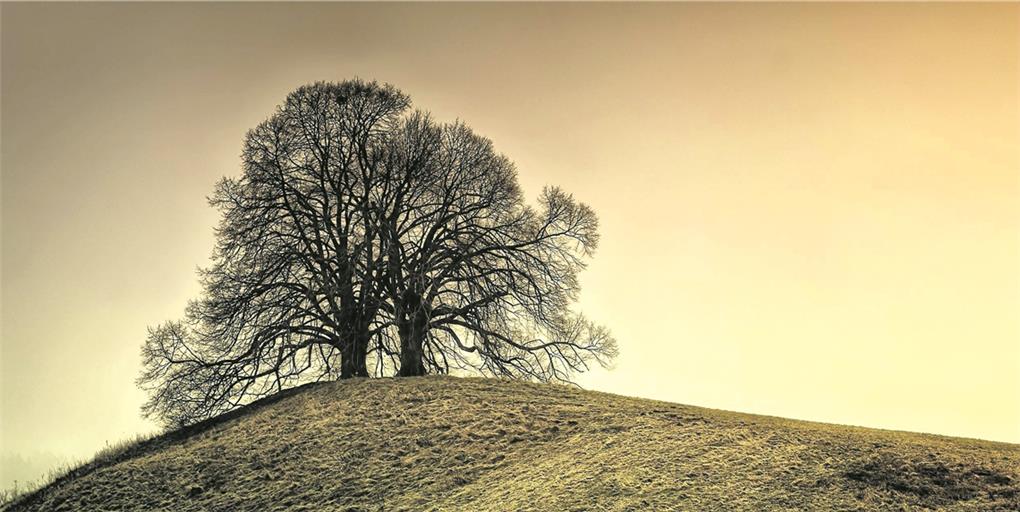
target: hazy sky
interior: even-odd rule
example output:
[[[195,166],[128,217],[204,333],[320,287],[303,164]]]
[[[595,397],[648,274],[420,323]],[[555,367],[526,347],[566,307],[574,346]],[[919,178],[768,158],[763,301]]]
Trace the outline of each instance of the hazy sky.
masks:
[[[14,457],[86,457],[105,444],[153,427],[138,416],[143,394],[134,388],[146,326],[182,316],[185,302],[199,291],[193,270],[209,257],[216,214],[204,201],[219,176],[238,174],[241,138],[297,86],[313,81],[360,77],[393,83],[441,120],[463,119],[517,163],[525,191],[533,198],[544,184],[558,184],[593,206],[602,220],[602,246],[583,278],[582,310],[609,326],[621,343],[615,370],[594,372],[580,381],[589,388],[716,408],[833,422],[1020,442],[1020,148],[1019,5],[482,4],[4,4],[2,8],[2,315],[0,434],[7,481],[14,473]]]

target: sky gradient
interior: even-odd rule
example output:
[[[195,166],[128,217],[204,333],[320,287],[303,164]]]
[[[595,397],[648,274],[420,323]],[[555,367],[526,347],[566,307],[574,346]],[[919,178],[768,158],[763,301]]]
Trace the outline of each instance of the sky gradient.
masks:
[[[1020,6],[932,4],[11,4],[2,4],[2,127],[2,337],[0,341],[0,442],[4,486],[32,461],[88,457],[105,444],[154,428],[138,414],[144,395],[135,387],[146,326],[181,317],[186,301],[199,291],[194,269],[209,260],[217,215],[204,201],[218,177],[238,174],[242,137],[300,84],[357,77],[393,83],[440,120],[462,119],[517,163],[525,193],[534,199],[544,184],[557,184],[594,207],[602,222],[602,245],[583,277],[582,311],[608,326],[621,343],[616,368],[580,377],[587,388],[716,408],[838,423],[1020,442]]]

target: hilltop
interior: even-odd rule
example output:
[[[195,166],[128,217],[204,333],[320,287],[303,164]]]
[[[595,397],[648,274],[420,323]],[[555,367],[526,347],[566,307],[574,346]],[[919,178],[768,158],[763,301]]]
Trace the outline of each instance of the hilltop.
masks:
[[[8,508],[19,511],[120,510],[228,511],[311,510],[343,511],[450,510],[833,510],[1020,510],[1020,445],[806,422],[728,412],[549,385],[476,378],[422,377],[401,379],[364,379],[306,385],[191,427],[133,445],[118,455],[80,468]]]

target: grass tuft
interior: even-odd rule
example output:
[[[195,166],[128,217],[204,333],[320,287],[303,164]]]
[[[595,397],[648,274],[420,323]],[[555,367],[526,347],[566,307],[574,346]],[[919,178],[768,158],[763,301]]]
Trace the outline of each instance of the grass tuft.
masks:
[[[1020,482],[1016,481],[1016,477],[999,470],[976,465],[964,460],[957,460],[944,456],[927,460],[907,460],[894,454],[883,453],[862,461],[855,462],[845,474],[848,479],[875,488],[911,496],[916,505],[935,505],[940,507],[984,497],[993,502],[1001,501],[1008,502],[1020,495]]]

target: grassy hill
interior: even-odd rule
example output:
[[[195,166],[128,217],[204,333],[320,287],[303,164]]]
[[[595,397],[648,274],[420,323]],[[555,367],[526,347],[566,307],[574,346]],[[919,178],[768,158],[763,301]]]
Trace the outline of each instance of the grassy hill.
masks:
[[[304,386],[198,425],[131,446],[123,452],[86,465],[14,504],[9,510],[56,511],[89,510],[257,511],[536,510],[564,511],[639,510],[1020,510],[1020,445],[831,425],[733,413],[541,384],[444,377],[362,380]]]

